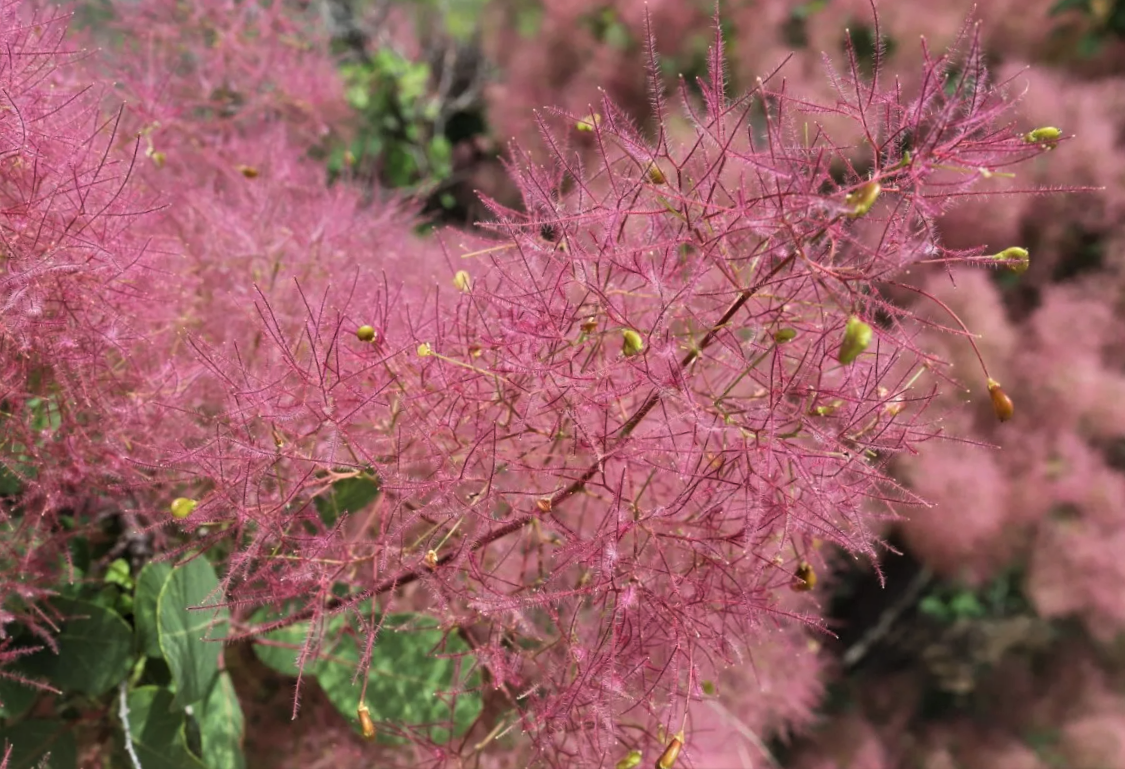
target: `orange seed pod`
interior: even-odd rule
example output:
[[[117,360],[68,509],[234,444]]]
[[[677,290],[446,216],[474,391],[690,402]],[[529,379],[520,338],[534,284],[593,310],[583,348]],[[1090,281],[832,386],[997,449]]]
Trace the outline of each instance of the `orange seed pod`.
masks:
[[[360,724],[363,737],[368,740],[374,739],[376,735],[376,728],[368,707],[365,702],[361,701],[357,708],[357,714]]]
[[[998,420],[1002,423],[1010,420],[1014,414],[1014,405],[1011,399],[1004,391],[998,382],[992,379],[988,379],[988,388],[994,412]]]
[[[673,737],[659,758],[656,763],[656,769],[672,769],[679,755],[684,744],[684,734],[682,731]]]

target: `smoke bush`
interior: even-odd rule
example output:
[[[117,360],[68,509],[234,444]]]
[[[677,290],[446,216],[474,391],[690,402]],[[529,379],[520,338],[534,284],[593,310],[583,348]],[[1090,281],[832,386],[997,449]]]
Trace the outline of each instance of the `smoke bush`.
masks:
[[[538,761],[551,766],[604,766],[636,750],[653,757],[684,731],[684,760],[706,764],[699,700],[749,685],[748,728],[780,728],[810,715],[819,665],[801,628],[821,628],[814,588],[826,546],[874,557],[876,526],[915,497],[889,479],[886,462],[943,432],[928,406],[946,384],[943,366],[920,342],[921,320],[888,297],[917,263],[995,262],[980,251],[945,248],[933,221],[955,202],[986,195],[997,173],[1050,147],[1027,139],[1009,115],[1012,99],[984,71],[978,27],[967,26],[949,56],[925,51],[917,90],[884,81],[879,58],[867,77],[850,47],[846,71],[827,70],[833,96],[819,103],[795,94],[777,74],[729,99],[721,33],[717,34],[700,100],[681,82],[678,118],[664,95],[651,30],[646,55],[657,131],[644,134],[608,98],[591,114],[556,112],[567,133],[543,132],[544,157],[513,150],[512,176],[525,201],[519,212],[492,202],[491,237],[448,232],[431,241],[413,236],[404,206],[370,206],[349,186],[328,187],[308,147],[323,138],[335,99],[327,58],[302,39],[285,6],[216,2],[146,4],[146,14],[120,18],[127,34],[109,68],[130,98],[138,195],[159,191],[168,207],[123,225],[122,171],[103,184],[110,162],[72,139],[74,110],[42,110],[53,166],[23,160],[27,184],[5,177],[11,235],[4,272],[4,382],[35,423],[30,398],[49,392],[63,413],[51,436],[74,462],[109,453],[82,481],[82,501],[129,501],[167,558],[207,547],[221,560],[234,640],[308,622],[295,656],[305,671],[346,635],[362,650],[357,674],[362,681],[391,612],[425,612],[443,631],[432,655],[450,657],[461,672],[452,689],[432,692],[455,713],[459,700],[480,695],[507,720],[474,723],[471,740],[448,740],[460,723],[381,722],[378,729],[409,744],[409,765],[449,765],[523,730]],[[133,240],[150,245],[143,276],[107,300],[81,270],[137,268]],[[10,527],[30,525],[33,500],[58,495],[59,484],[25,475],[23,496],[3,508]],[[36,84],[18,110],[4,112],[5,145],[22,146],[29,110],[49,91]],[[340,515],[324,512],[345,483],[377,486],[378,494]],[[72,311],[88,340],[38,332],[37,306],[59,323]],[[77,273],[57,244],[78,234],[92,241]],[[74,195],[49,197],[40,181],[55,167]],[[26,207],[47,200],[55,207],[27,222]],[[32,571],[47,585],[54,573],[46,562]],[[31,376],[44,366],[58,387]]]

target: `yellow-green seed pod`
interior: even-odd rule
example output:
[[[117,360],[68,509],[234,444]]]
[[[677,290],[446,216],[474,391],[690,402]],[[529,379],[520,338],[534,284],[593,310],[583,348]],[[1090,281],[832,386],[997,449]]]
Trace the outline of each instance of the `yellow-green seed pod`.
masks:
[[[783,344],[790,341],[796,337],[797,333],[796,329],[785,327],[774,332],[773,337],[776,344]]]
[[[881,184],[877,181],[873,180],[866,183],[853,192],[848,194],[845,202],[853,208],[848,214],[848,218],[857,218],[867,214],[878,198],[881,192]]]
[[[375,329],[369,325],[362,325],[356,331],[356,336],[359,341],[364,342],[370,342],[374,341],[376,334]]]
[[[166,154],[161,151],[152,151],[149,156],[156,168],[160,169],[164,167],[166,160]]]
[[[626,756],[616,762],[615,769],[634,769],[639,766],[644,757],[640,750],[631,750]]]
[[[662,185],[666,183],[666,177],[658,165],[654,161],[649,167],[647,174],[649,181],[655,185]]]
[[[1042,144],[1049,148],[1056,146],[1057,141],[1063,136],[1059,128],[1051,126],[1037,128],[1029,132],[1022,137],[1025,142],[1029,144]]]
[[[709,696],[713,696],[717,693],[717,688],[714,682],[709,680],[705,680],[701,682],[701,688],[705,695]]]
[[[873,331],[871,327],[857,316],[853,315],[848,319],[845,330],[844,338],[838,353],[838,361],[844,365],[849,365],[855,361],[861,353],[866,350],[873,336]]]
[[[1005,263],[1014,273],[1021,274],[1026,272],[1029,266],[1029,254],[1028,250],[1020,247],[1011,247],[991,256],[994,260]]]
[[[423,343],[418,346],[417,351],[417,355],[420,357],[429,357],[434,354],[431,347],[428,343]]]
[[[170,506],[171,515],[175,518],[181,520],[186,518],[195,510],[199,503],[193,499],[180,497],[173,500]]]
[[[455,274],[453,282],[455,288],[462,293],[467,293],[470,291],[472,282],[469,273],[464,270],[460,270]]]
[[[623,352],[625,356],[630,357],[637,355],[644,349],[644,341],[641,335],[636,331],[632,329],[624,329],[622,333],[623,335]]]
[[[599,112],[591,114],[576,123],[576,129],[581,132],[593,132],[596,126],[600,124],[602,118]]]

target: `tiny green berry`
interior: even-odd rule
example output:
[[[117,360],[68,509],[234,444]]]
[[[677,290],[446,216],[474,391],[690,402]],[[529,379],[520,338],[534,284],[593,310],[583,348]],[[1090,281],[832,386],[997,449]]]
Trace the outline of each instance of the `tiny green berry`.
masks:
[[[644,349],[644,341],[641,335],[636,331],[632,329],[623,329],[623,352],[625,356],[630,357],[637,355]]]
[[[873,336],[873,331],[871,327],[857,316],[853,315],[848,319],[845,330],[844,338],[838,353],[838,361],[844,365],[851,365],[858,357],[868,346]]]
[[[376,334],[375,329],[369,325],[364,325],[357,328],[356,335],[357,339],[362,342],[370,342],[374,341]]]
[[[180,497],[173,500],[170,506],[171,515],[175,518],[181,520],[188,517],[194,510],[198,506],[198,502],[192,499]]]
[[[617,761],[615,765],[615,769],[634,769],[639,766],[643,758],[643,754],[638,750],[631,750],[626,756]]]
[[[464,270],[460,270],[455,274],[453,283],[455,288],[462,293],[467,293],[470,291],[472,283],[471,278],[468,272]]]
[[[1062,132],[1056,127],[1048,126],[1035,129],[1023,135],[1023,140],[1029,144],[1040,144],[1045,146],[1049,149],[1056,147],[1057,142],[1062,136]]]
[[[1029,250],[1019,247],[1010,247],[996,254],[992,255],[993,259],[1000,262],[1006,263],[1010,270],[1018,274],[1026,272],[1029,266]]]
[[[872,207],[881,193],[881,184],[877,181],[873,180],[866,183],[853,192],[848,194],[845,202],[853,208],[848,214],[848,218],[858,218],[864,216]]]

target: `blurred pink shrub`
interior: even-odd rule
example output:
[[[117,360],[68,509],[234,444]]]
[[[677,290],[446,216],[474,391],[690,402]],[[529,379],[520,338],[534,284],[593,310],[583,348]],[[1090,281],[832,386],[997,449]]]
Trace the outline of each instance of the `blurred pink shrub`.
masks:
[[[1049,654],[1033,662],[1025,657],[1009,658],[982,683],[975,706],[988,717],[974,717],[968,708],[936,718],[922,712],[919,694],[923,684],[908,674],[867,681],[857,707],[817,728],[815,739],[800,749],[788,764],[795,769],[836,769],[914,766],[936,769],[1044,769],[1063,766],[1075,769],[1101,769],[1125,765],[1125,704],[1118,693],[1122,679],[1121,663],[1104,657],[1086,643],[1060,639]]]

